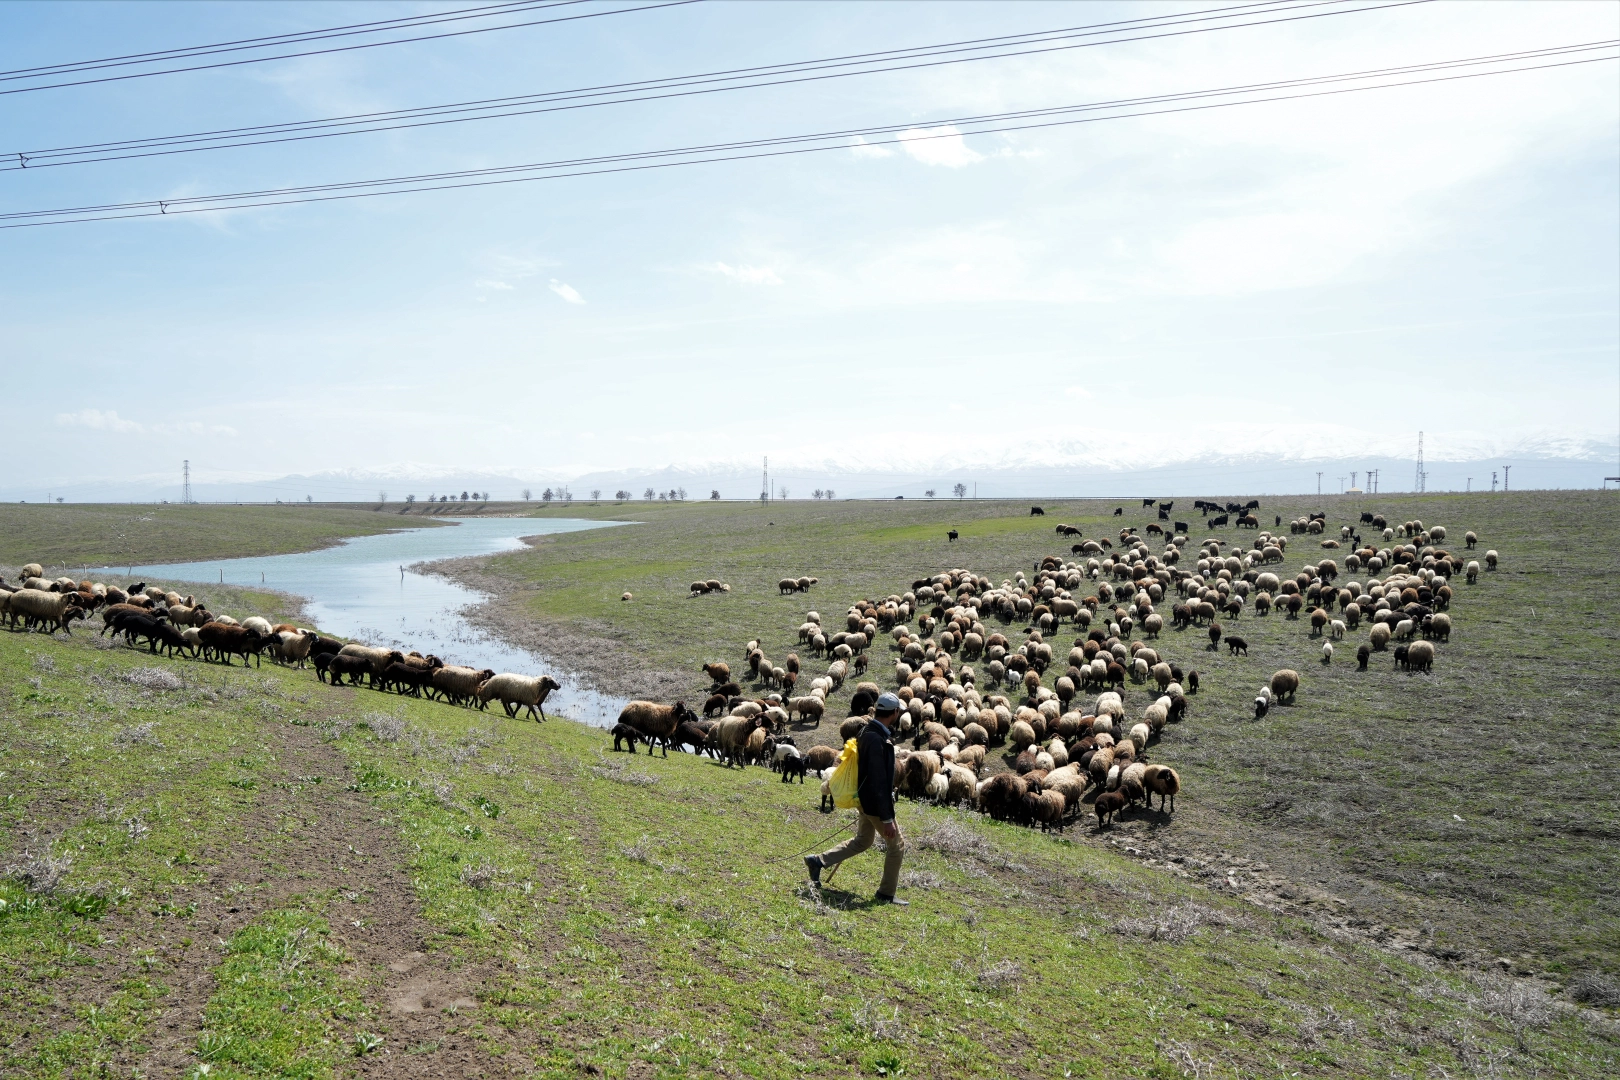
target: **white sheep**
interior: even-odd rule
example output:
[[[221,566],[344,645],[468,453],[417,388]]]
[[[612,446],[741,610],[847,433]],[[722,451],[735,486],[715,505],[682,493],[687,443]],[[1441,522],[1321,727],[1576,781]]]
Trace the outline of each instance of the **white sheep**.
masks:
[[[1347,629],[1345,621],[1336,619],[1330,623],[1331,635],[1334,640],[1342,640],[1345,636]]]
[[[1322,646],[1322,662],[1325,664],[1331,662],[1334,653],[1334,649],[1331,642],[1324,642]]]

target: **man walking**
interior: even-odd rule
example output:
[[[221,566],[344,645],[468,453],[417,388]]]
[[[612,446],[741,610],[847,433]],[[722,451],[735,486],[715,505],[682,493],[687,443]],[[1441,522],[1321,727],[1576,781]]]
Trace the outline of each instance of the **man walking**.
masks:
[[[871,847],[876,833],[885,838],[886,854],[882,879],[875,897],[876,903],[906,905],[908,901],[896,899],[896,893],[903,852],[903,841],[895,817],[893,801],[894,777],[894,749],[891,730],[901,704],[895,693],[883,693],[875,704],[876,718],[868,723],[857,738],[858,796],[860,812],[856,835],[840,846],[823,854],[806,856],[805,860],[811,880],[819,886],[823,869],[834,866]]]

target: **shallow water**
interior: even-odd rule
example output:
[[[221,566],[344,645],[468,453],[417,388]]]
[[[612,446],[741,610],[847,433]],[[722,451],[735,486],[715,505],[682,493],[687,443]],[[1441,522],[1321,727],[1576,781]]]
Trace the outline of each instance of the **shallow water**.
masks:
[[[446,662],[531,675],[548,674],[563,685],[546,699],[547,710],[606,727],[615,721],[626,700],[593,691],[576,675],[544,657],[509,645],[472,626],[460,612],[485,599],[484,595],[440,577],[411,572],[412,564],[523,548],[520,537],[612,526],[619,523],[572,519],[480,518],[454,519],[455,525],[415,528],[346,540],[339,545],[314,551],[274,556],[107,569],[140,577],[199,583],[198,596],[206,601],[208,583],[270,588],[306,598],[309,621],[326,632],[370,644],[436,654]]]

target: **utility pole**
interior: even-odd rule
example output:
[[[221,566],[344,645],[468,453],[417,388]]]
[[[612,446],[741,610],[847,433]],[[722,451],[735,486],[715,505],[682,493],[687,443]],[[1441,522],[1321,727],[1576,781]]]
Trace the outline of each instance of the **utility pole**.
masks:
[[[1420,431],[1418,437],[1416,465],[1416,473],[1414,490],[1421,493],[1425,491],[1426,474],[1424,470],[1423,449],[1424,433]]]
[[[768,456],[763,457],[762,472],[762,484],[761,493],[762,501],[768,501],[770,489],[768,477]]]
[[[183,460],[183,475],[182,504],[189,504],[192,502],[190,478],[189,475],[189,459]]]
[[[1471,493],[1471,477],[1468,477],[1466,485],[1465,492]]]
[[[1318,488],[1317,493],[1320,497],[1321,493],[1321,482],[1323,474],[1322,470],[1316,473],[1318,480]]]
[[[1351,483],[1351,487],[1353,488],[1357,487],[1356,480],[1359,473],[1354,469],[1350,475]]]
[[[1512,467],[1509,465],[1503,465],[1503,492],[1506,493],[1509,489],[1509,471]]]
[[[1345,489],[1344,484],[1346,477],[1340,475],[1337,479],[1340,485],[1340,493],[1343,494]]]
[[[1493,493],[1497,491],[1498,477],[1497,470],[1492,471],[1491,489]]]

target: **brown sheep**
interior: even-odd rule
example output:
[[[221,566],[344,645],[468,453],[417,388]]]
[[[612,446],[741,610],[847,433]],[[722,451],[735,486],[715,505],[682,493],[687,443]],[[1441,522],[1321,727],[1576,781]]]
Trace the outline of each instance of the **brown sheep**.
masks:
[[[1128,795],[1123,791],[1118,790],[1110,792],[1105,792],[1097,797],[1094,804],[1094,812],[1098,820],[1099,828],[1108,823],[1109,817],[1116,815],[1125,809],[1128,804]]]
[[[1291,703],[1300,684],[1300,678],[1297,672],[1291,669],[1281,669],[1272,676],[1269,684],[1272,692],[1280,704],[1285,699]]]
[[[627,724],[664,746],[664,756],[667,756],[667,741],[680,722],[699,719],[680,701],[670,706],[642,700],[635,700],[628,703],[621,712],[617,723]],[[652,754],[652,744],[649,740],[648,755]]]
[[[702,669],[711,679],[714,684],[724,684],[730,681],[731,675],[729,665],[719,662],[703,664]]]
[[[832,747],[819,745],[811,747],[805,751],[805,757],[809,767],[818,773],[835,765],[840,751]]]
[[[1169,810],[1173,813],[1175,796],[1179,790],[1179,774],[1171,767],[1155,764],[1147,765],[1143,778],[1143,784],[1146,791],[1148,808],[1152,808],[1152,794],[1160,795],[1160,812],[1164,811],[1166,797],[1169,801]]]

